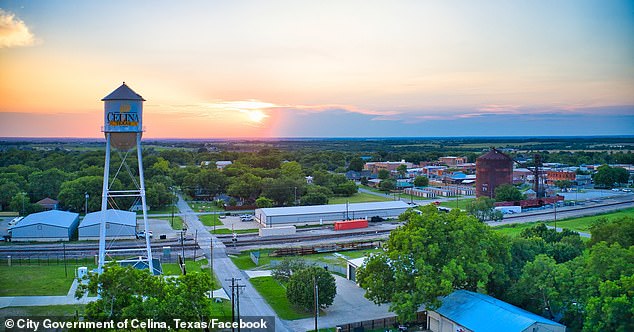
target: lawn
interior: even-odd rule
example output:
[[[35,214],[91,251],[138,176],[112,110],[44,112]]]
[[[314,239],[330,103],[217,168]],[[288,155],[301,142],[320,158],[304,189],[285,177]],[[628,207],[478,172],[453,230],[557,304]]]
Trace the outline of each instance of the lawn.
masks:
[[[219,218],[220,217],[216,214],[212,214],[208,215],[200,215],[198,216],[200,221],[206,226],[221,226],[223,225]]]
[[[457,207],[463,210],[466,210],[469,205],[476,199],[472,198],[466,199],[462,198],[458,198],[460,199],[453,199],[449,201],[442,202],[441,201],[440,206],[452,208],[456,208]]]
[[[611,220],[622,217],[627,216],[634,217],[634,208],[631,208],[622,210],[598,215],[575,218],[564,219],[560,221],[557,221],[557,228],[567,228],[575,231],[590,233],[590,228],[598,219],[605,218]],[[550,226],[554,226],[554,222],[550,221],[545,224]]]
[[[167,217],[153,218],[151,219],[155,219],[166,220],[170,224],[173,230],[181,230],[183,225],[183,220],[182,218],[178,216],[174,216],[173,221],[173,226],[172,223],[172,219],[171,217]]]
[[[19,296],[42,295],[65,295],[67,294],[75,276],[77,266],[69,264],[67,266],[68,277],[65,276],[64,264],[46,265],[36,265],[32,264],[26,265],[16,265],[15,262],[11,266],[7,266],[5,260],[0,267],[0,296]],[[96,266],[83,264],[79,266],[88,266],[89,270]]]
[[[213,212],[224,211],[224,209],[218,207],[212,202],[188,202],[188,204],[193,211],[194,209],[194,212]]]
[[[527,228],[533,227],[542,222],[533,222],[529,223],[511,224],[493,227],[493,230],[501,234],[503,234],[511,237],[515,237],[519,236],[522,231],[523,230]]]
[[[237,234],[242,234],[257,233],[259,232],[259,228],[253,229],[238,229],[233,231],[230,229],[224,228],[220,228],[213,231],[212,229],[211,233],[214,234],[231,234],[235,232]]]
[[[356,193],[349,197],[332,197],[328,199],[328,204],[344,204],[347,202],[351,203],[374,202],[378,202],[394,200],[391,196],[387,196],[383,197],[372,194],[366,193]]]
[[[290,304],[286,296],[286,288],[272,277],[258,277],[249,279],[249,280],[254,287],[273,309],[281,319],[292,320],[311,317],[312,313],[300,309]]]
[[[288,258],[296,258],[303,259],[310,262],[320,262],[345,267],[346,265],[345,259],[335,256],[334,252],[320,253],[311,255],[295,256],[286,256],[282,257],[270,256],[268,255],[274,251],[274,249],[261,249],[260,252],[259,264],[256,266],[252,261],[250,257],[250,252],[257,250],[244,251],[236,256],[230,256],[233,262],[239,269],[244,270],[254,269],[259,266],[265,266],[270,264],[271,260],[282,260]],[[363,250],[341,251],[340,253],[344,256],[350,259],[359,258],[371,253],[380,251],[382,249],[365,249]]]
[[[41,306],[13,307],[8,307],[0,309],[0,317],[72,317],[76,315],[82,316],[84,313],[85,305],[77,304],[79,305],[63,305]]]

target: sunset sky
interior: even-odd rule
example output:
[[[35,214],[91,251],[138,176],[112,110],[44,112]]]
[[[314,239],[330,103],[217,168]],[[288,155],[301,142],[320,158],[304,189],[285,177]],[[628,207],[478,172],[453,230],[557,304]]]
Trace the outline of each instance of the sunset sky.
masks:
[[[480,136],[611,135],[634,135],[634,1],[507,1],[369,1],[69,1],[22,1],[0,0],[0,137],[102,137],[103,104],[100,100],[124,82],[147,100],[144,105],[144,137],[161,138]]]

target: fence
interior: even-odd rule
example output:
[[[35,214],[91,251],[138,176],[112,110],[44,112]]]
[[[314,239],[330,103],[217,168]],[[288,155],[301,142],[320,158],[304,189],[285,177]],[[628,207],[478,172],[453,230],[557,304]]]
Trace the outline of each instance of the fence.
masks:
[[[325,269],[330,272],[345,276],[346,274],[346,268],[338,265],[323,262],[311,260],[304,260],[308,266],[309,265],[321,267]],[[270,263],[271,268],[274,268],[282,262],[279,260],[271,260]]]
[[[48,254],[31,254],[7,255],[0,258],[0,266],[34,266],[61,265],[65,264],[72,265],[98,264],[98,257],[97,253],[88,252],[79,254],[77,253],[67,254],[65,258],[62,253]],[[180,248],[174,248],[170,254],[163,252],[153,252],[153,257],[160,259],[162,263],[178,263],[178,257],[181,253]],[[128,256],[123,255],[109,256],[108,260],[118,259],[119,260],[136,256],[132,254]],[[185,250],[186,260],[194,259],[191,250]],[[201,255],[197,255],[199,258]]]
[[[415,322],[408,323],[406,329],[400,329],[399,327],[403,326],[397,320],[396,316],[372,320],[371,320],[339,325],[335,328],[339,332],[359,332],[367,330],[385,329],[391,331],[398,331],[402,330],[413,331],[425,331],[427,327],[426,326],[427,316],[426,312],[418,312]]]

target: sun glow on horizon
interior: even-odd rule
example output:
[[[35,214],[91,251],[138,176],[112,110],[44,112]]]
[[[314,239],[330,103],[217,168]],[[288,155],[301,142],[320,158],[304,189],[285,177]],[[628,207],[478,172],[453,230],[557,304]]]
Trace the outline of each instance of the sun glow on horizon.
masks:
[[[261,110],[247,110],[243,112],[245,112],[249,120],[256,123],[260,123],[266,118],[270,116],[266,114]]]

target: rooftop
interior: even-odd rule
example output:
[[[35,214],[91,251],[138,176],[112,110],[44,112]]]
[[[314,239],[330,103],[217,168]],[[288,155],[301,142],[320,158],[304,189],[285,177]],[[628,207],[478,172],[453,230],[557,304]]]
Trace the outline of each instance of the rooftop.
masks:
[[[110,223],[131,226],[136,227],[136,213],[128,211],[110,209],[106,211],[106,221]],[[103,213],[101,210],[96,212],[88,213],[84,218],[81,223],[79,227],[86,227],[99,224],[101,223]]]
[[[536,323],[558,326],[564,326],[560,324],[487,295],[472,292],[464,290],[458,290],[444,298],[442,306],[435,311],[455,322],[473,331],[501,332],[516,331],[522,331],[528,327]]]
[[[145,101],[145,99],[130,88],[123,81],[123,84],[108,95],[102,99],[102,101],[113,100],[134,100]]]
[[[511,161],[512,159],[507,155],[501,152],[494,148],[493,147],[490,151],[483,155],[477,158],[477,160],[507,160]]]
[[[346,211],[346,204],[334,204],[332,205],[300,206],[290,207],[266,208],[260,209],[268,216],[297,215],[324,213],[337,213]],[[350,212],[359,212],[368,210],[387,209],[397,209],[399,208],[406,209],[410,207],[408,204],[402,201],[388,201],[384,202],[352,203],[347,205],[347,210]]]
[[[39,224],[49,225],[59,227],[70,227],[77,218],[78,218],[79,214],[77,213],[55,210],[51,210],[42,212],[30,214],[13,227],[13,229]]]

